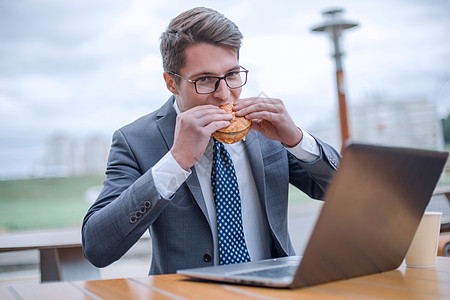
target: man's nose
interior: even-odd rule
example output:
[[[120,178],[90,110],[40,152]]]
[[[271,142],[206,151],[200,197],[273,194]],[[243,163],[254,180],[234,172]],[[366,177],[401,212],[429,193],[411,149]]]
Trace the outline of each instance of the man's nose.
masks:
[[[226,83],[224,79],[223,79],[218,82],[218,86],[215,92],[213,93],[214,97],[218,98],[224,101],[225,101],[229,100],[230,92],[230,90]]]

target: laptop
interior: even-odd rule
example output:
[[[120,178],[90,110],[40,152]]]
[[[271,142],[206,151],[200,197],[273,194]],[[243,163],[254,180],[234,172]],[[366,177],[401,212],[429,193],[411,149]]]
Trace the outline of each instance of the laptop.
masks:
[[[428,150],[360,144],[353,143],[345,148],[340,166],[328,188],[322,208],[302,257],[297,256],[263,260],[253,262],[179,270],[177,273],[197,279],[270,287],[297,288],[393,270],[401,265],[448,157],[448,153]]]

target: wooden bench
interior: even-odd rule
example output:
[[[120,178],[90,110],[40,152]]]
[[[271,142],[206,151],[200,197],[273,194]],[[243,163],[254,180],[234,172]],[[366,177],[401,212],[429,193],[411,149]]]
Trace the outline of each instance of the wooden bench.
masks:
[[[439,256],[445,256],[450,257],[450,221],[449,223],[450,216],[443,215],[441,222],[441,233],[439,238],[438,253]],[[444,186],[440,186],[436,187],[433,193],[433,196],[438,196],[442,195],[446,197],[448,201],[448,205],[450,206],[450,188],[449,184]]]
[[[0,234],[0,252],[28,250],[35,249],[39,250],[40,256],[40,262],[41,282],[58,281],[93,280],[100,279],[100,275],[99,270],[88,262],[85,258],[82,249],[80,228],[72,229],[50,230]]]
[[[437,186],[433,192],[433,195],[445,195],[450,202],[450,185],[445,185],[443,186]]]
[[[450,232],[441,232],[440,234],[438,247],[438,251],[437,255],[439,256],[443,256],[450,257]]]

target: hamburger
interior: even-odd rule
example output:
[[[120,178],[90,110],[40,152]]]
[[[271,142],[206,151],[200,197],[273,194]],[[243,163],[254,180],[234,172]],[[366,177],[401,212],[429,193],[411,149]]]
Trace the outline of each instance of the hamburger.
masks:
[[[219,108],[224,110],[233,116],[233,118],[230,122],[230,126],[215,131],[212,135],[215,139],[223,143],[232,144],[238,142],[244,138],[246,134],[250,131],[251,125],[251,121],[243,117],[237,117],[233,111],[234,103],[228,103],[219,107]]]

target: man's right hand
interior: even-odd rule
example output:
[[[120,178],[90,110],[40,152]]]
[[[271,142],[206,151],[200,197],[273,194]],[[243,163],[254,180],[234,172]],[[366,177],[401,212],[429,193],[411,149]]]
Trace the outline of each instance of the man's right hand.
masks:
[[[230,123],[232,116],[216,106],[212,105],[200,105],[179,114],[177,117],[176,122],[174,138],[174,143],[170,151],[173,157],[183,169],[188,170],[202,157],[207,146],[212,133],[219,129],[227,127]]]

